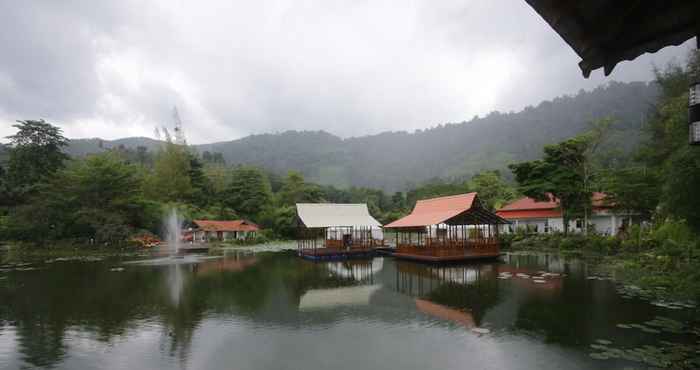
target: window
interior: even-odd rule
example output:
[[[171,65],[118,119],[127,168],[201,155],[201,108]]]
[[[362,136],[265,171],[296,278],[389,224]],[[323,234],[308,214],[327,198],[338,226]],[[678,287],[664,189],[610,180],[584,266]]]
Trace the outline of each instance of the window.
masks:
[[[583,221],[579,219],[577,219],[575,223],[575,227],[578,229],[583,229]]]

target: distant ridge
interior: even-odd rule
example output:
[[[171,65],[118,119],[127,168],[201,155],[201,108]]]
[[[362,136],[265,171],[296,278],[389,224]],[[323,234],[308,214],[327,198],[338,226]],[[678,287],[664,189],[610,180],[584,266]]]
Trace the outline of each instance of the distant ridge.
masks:
[[[311,181],[339,186],[363,186],[378,187],[390,191],[403,190],[433,178],[457,178],[468,177],[483,169],[505,169],[508,163],[537,158],[541,153],[543,145],[556,142],[587,130],[591,120],[607,116],[617,117],[619,131],[613,139],[618,148],[630,150],[638,142],[645,115],[659,94],[655,84],[640,82],[624,83],[612,82],[588,92],[582,91],[573,96],[566,96],[543,102],[535,107],[528,107],[517,113],[494,113],[466,122],[446,124],[412,133],[404,132],[386,132],[374,135],[343,139],[323,131],[288,131],[280,133],[253,135],[235,140],[193,146],[198,151],[221,152],[228,164],[253,164],[281,174],[293,169],[300,171]],[[86,139],[72,140],[68,153],[74,155],[84,155],[123,145],[129,147],[145,146],[150,150],[156,150],[160,142],[147,138],[139,137],[114,140]]]

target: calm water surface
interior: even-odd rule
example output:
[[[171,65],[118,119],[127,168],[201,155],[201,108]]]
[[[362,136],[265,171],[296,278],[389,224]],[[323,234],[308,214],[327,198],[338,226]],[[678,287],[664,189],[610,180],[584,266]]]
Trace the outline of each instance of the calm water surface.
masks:
[[[644,369],[650,365],[618,358],[599,360],[590,357],[597,339],[609,340],[617,347],[657,346],[661,341],[695,345],[700,337],[685,330],[697,327],[696,310],[659,308],[642,299],[621,296],[612,280],[586,279],[591,273],[586,263],[553,255],[508,255],[501,262],[435,267],[383,258],[343,262],[311,263],[284,252],[249,253],[231,252],[219,258],[134,262],[112,259],[97,261],[36,261],[29,265],[0,265],[0,369],[46,368],[67,369],[314,369]],[[618,324],[642,323],[660,316],[683,322],[684,333],[653,332],[619,328]],[[515,274],[537,275],[546,272],[558,273],[538,283]],[[512,273],[512,278],[497,278],[505,273]]]

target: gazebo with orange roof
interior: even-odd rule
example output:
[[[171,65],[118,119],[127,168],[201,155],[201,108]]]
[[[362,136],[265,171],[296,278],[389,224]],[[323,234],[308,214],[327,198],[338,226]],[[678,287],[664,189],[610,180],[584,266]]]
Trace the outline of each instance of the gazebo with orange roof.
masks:
[[[410,214],[385,226],[386,229],[393,229],[396,233],[396,247],[394,257],[430,262],[444,262],[496,257],[500,255],[498,237],[498,224],[509,224],[509,222],[485,208],[480,201],[476,192],[470,193],[429,199],[419,200]]]

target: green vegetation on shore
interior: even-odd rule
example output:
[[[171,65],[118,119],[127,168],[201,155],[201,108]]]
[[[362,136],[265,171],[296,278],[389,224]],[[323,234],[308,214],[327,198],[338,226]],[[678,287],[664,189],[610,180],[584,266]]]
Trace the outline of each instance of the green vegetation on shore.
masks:
[[[700,239],[683,221],[669,221],[646,228],[633,226],[625,238],[599,235],[594,233],[588,235],[555,233],[547,234],[538,234],[521,231],[511,234],[500,235],[504,250],[513,251],[556,252],[576,255],[594,260],[599,264],[600,269],[616,276],[619,280],[648,289],[661,290],[665,296],[687,299],[700,299]]]
[[[291,171],[284,178],[253,166],[227,166],[220,155],[205,152],[201,157],[189,147],[168,140],[154,155],[146,151],[121,148],[83,157],[69,157],[62,150],[69,143],[58,128],[44,121],[27,120],[16,123],[17,134],[10,137],[11,142],[7,164],[0,164],[0,241],[10,241],[54,247],[61,244],[123,247],[135,236],[161,233],[161,221],[165,211],[175,206],[186,220],[200,219],[225,220],[244,218],[259,224],[263,229],[256,238],[239,243],[250,244],[294,238],[296,232],[294,204],[303,202],[367,203],[372,214],[385,224],[407,213],[419,198],[478,191],[488,207],[494,208],[514,198],[514,188],[505,182],[498,171],[485,171],[465,181],[453,182],[435,180],[406,193],[396,192],[390,195],[379,189],[357,188],[341,189],[307,182],[299,172]]]
[[[511,165],[519,185],[519,191],[534,198],[543,199],[550,193],[562,200],[562,209],[566,219],[585,219],[592,207],[590,195],[596,190],[608,194],[607,203],[617,210],[636,215],[636,225],[613,236],[567,234],[531,235],[523,232],[502,236],[505,245],[515,249],[555,250],[603,255],[606,266],[638,284],[649,287],[659,287],[672,294],[700,299],[700,197],[697,193],[700,188],[700,147],[689,146],[687,114],[688,88],[692,76],[700,72],[700,53],[692,52],[686,66],[672,66],[656,71],[656,81],[662,92],[657,102],[651,109],[651,118],[644,127],[645,138],[631,156],[619,156],[615,150],[605,150],[605,141],[614,127],[610,120],[598,121],[591,131],[554,145],[545,146],[543,159]]]

